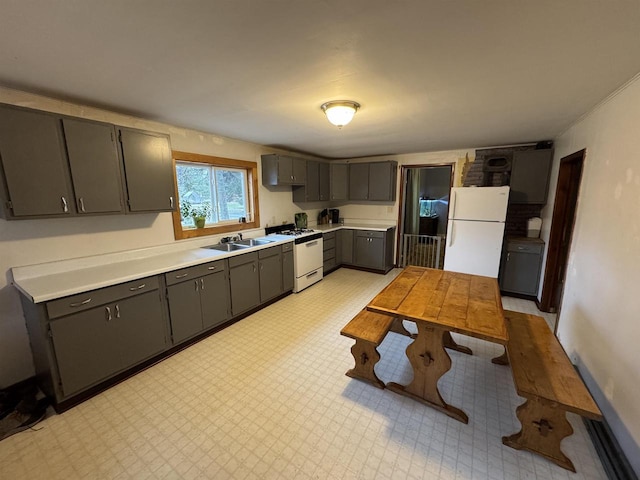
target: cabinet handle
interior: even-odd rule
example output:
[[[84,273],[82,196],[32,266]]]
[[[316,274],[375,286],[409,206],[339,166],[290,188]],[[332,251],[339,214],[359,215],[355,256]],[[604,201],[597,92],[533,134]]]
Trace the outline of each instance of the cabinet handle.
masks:
[[[256,266],[254,263],[253,268],[253,272],[256,272]]]
[[[197,278],[195,281],[194,279],[195,287],[195,291],[198,291],[199,289],[198,282]]]
[[[78,201],[79,201],[79,204],[81,212],[86,212],[84,202],[83,197],[80,197]]]
[[[202,277],[200,280],[201,288],[201,290],[204,290],[205,288],[204,280]]]
[[[80,302],[72,303],[68,306],[73,307],[78,307],[90,303],[92,299],[91,298],[87,298],[86,300]]]
[[[68,204],[66,199],[63,195],[61,198],[61,199],[63,211],[64,213],[68,213],[69,209],[68,208]]]
[[[120,311],[119,306],[117,303],[115,306],[115,316],[116,318],[120,318]]]
[[[174,209],[174,197],[172,196],[169,197],[170,203],[170,208],[173,209]]]
[[[305,243],[306,247],[309,247],[317,245],[319,243],[316,241],[312,241],[314,242],[309,242]]]
[[[175,275],[176,280],[177,279],[184,278],[188,276],[188,273],[183,273],[185,274]]]
[[[507,261],[511,260],[510,259],[510,253],[508,253],[507,256]]]
[[[105,309],[107,317],[106,319],[107,321],[111,321],[112,320],[112,316],[110,307],[106,306]]]
[[[263,263],[260,263],[260,269],[262,272],[263,268]]]
[[[132,291],[136,291],[141,289],[145,287],[147,285],[144,283],[136,287],[130,287],[129,290]]]
[[[215,270],[216,268],[216,266],[212,266],[208,267],[208,270]]]
[[[318,274],[318,271],[315,271],[311,273],[306,276],[306,278],[309,278]]]

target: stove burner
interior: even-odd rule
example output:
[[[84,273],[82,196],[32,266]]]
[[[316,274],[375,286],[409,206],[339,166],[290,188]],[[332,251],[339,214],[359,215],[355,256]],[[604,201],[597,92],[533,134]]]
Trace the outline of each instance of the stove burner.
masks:
[[[289,235],[296,236],[301,235],[307,233],[312,233],[315,231],[311,229],[293,229],[291,230],[287,230],[280,232],[280,234],[285,235]]]

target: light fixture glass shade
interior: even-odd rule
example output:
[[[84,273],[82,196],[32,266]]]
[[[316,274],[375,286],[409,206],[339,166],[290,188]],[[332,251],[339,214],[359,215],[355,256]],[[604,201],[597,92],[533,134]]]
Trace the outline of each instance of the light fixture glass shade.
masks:
[[[350,101],[332,101],[324,103],[321,107],[330,123],[339,127],[339,128],[350,123],[360,105],[356,102]]]

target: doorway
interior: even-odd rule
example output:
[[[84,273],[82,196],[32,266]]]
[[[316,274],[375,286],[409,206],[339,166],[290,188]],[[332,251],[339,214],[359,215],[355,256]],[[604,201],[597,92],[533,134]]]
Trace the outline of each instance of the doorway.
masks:
[[[584,149],[561,159],[559,169],[555,200],[550,233],[546,265],[543,280],[543,286],[541,298],[539,305],[540,310],[546,312],[559,313],[566,277],[566,270],[574,226],[580,184],[586,150]],[[557,321],[555,329],[557,330]]]
[[[442,269],[444,256],[444,239],[446,232],[449,195],[453,179],[453,164],[434,164],[430,165],[421,165],[401,166],[401,183],[398,236],[397,265],[403,267],[410,265],[415,265]]]

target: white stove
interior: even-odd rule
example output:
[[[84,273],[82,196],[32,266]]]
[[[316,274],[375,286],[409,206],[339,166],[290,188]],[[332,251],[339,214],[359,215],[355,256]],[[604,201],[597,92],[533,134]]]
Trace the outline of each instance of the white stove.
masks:
[[[294,271],[295,275],[294,288],[294,293],[297,293],[318,282],[323,279],[323,236],[321,232],[310,229],[296,229],[292,224],[276,227],[272,227],[266,231],[267,234],[274,233],[281,235],[288,235],[294,237]]]

